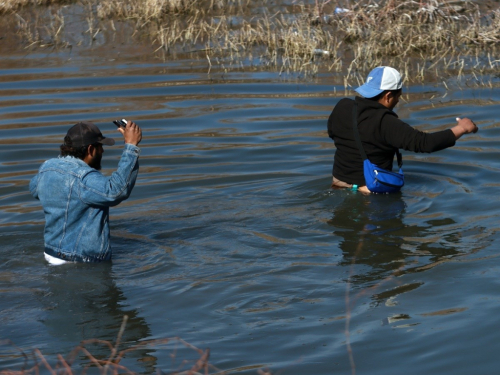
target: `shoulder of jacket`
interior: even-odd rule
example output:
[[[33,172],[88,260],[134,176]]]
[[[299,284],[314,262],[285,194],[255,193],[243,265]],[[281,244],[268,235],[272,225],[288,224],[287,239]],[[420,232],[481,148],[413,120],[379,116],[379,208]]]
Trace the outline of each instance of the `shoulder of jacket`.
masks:
[[[381,117],[382,119],[389,118],[392,120],[394,120],[398,121],[403,122],[403,121],[399,119],[398,115],[393,111],[389,109],[385,109],[381,115]]]
[[[58,157],[47,160],[43,163],[40,169],[41,172],[50,170],[57,171],[63,173],[72,175],[81,178],[82,175],[95,169],[89,167],[86,163],[79,159],[71,157]]]
[[[343,98],[335,105],[334,110],[335,111],[336,109],[337,113],[340,109],[341,111],[343,110],[350,109],[355,101],[353,100],[355,99],[347,98]]]
[[[355,99],[353,98],[343,98],[339,101],[339,105],[340,103],[344,104],[349,103],[354,103],[355,101]]]
[[[88,168],[82,168],[78,170],[79,183],[83,186],[89,187],[88,183],[85,180],[90,177],[105,177],[100,171],[95,169],[91,167],[86,167]]]

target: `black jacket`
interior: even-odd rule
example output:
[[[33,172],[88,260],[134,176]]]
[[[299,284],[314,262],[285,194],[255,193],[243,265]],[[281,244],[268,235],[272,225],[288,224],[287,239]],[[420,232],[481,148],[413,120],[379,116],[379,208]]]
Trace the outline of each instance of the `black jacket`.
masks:
[[[380,167],[391,171],[396,149],[402,149],[415,152],[432,152],[441,150],[455,145],[455,136],[451,129],[430,133],[426,133],[413,128],[399,119],[395,113],[378,102],[360,97],[355,97],[358,104],[358,128],[363,146],[369,160]],[[363,173],[363,161],[355,141],[352,125],[353,120],[352,111],[354,100],[345,98],[340,100],[333,110],[328,120],[328,135],[334,140],[336,148],[332,175],[336,178],[347,183],[365,185],[365,181]]]

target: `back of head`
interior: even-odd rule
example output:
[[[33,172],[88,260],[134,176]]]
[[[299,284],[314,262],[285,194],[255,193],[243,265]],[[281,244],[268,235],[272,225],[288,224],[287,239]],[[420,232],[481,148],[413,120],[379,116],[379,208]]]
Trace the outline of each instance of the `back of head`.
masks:
[[[400,73],[395,68],[384,66],[378,66],[369,73],[365,83],[361,86],[354,90],[367,99],[375,99],[383,93],[387,91],[397,91],[402,89],[402,81]]]
[[[99,143],[105,145],[114,145],[115,143],[114,139],[104,137],[98,127],[91,122],[79,122],[69,129],[64,139],[64,143],[60,146],[61,156],[72,156],[80,159],[84,159],[87,153],[87,149],[89,145],[95,145]]]

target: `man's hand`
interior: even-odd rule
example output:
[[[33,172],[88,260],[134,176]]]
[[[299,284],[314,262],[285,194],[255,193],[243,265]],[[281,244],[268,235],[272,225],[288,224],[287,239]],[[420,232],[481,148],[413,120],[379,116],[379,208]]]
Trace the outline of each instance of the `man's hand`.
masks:
[[[474,122],[468,118],[456,118],[458,124],[456,126],[451,129],[455,135],[456,139],[459,139],[462,135],[472,133],[476,133],[478,130],[478,128]]]
[[[125,128],[119,127],[118,130],[123,135],[125,143],[129,143],[134,145],[137,146],[140,142],[142,139],[142,131],[140,127],[132,121],[128,121],[126,126]]]

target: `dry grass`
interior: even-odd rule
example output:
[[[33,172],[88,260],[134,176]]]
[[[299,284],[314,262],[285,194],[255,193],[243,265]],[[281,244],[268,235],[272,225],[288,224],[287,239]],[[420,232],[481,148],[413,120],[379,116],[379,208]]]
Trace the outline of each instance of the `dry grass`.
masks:
[[[196,14],[201,13],[210,16],[216,15],[241,13],[252,2],[249,0],[131,0],[120,2],[109,0],[97,2],[97,11],[99,16],[103,18],[109,18],[120,17],[137,19],[144,23],[157,20],[161,20],[167,15]]]
[[[81,7],[86,15],[88,28],[85,32],[90,42],[106,30],[115,30],[115,22],[119,21],[128,25],[140,41],[148,40],[154,47],[155,52],[167,60],[180,51],[195,52],[199,58],[206,58],[210,67],[217,64],[225,69],[253,66],[285,72],[312,74],[327,70],[345,76],[345,85],[358,84],[369,70],[378,65],[391,65],[403,72],[408,80],[415,81],[465,75],[473,76],[495,74],[500,62],[497,58],[500,39],[500,10],[481,11],[477,4],[470,1],[401,0],[379,1],[363,0],[340,12],[335,11],[335,4],[329,0],[318,0],[308,5],[268,5],[266,0],[128,0],[124,1],[104,0],[80,0],[70,6]],[[49,22],[25,22],[20,10],[15,13],[19,20],[17,27],[24,44],[30,46],[64,46],[70,44],[61,37],[65,25],[64,15],[53,10],[48,13]],[[49,0],[5,0],[0,12],[12,12],[22,4],[32,4]]]
[[[25,375],[38,374],[46,370],[52,375],[65,375],[86,374],[90,368],[97,369],[100,375],[135,374],[135,373],[120,363],[126,356],[130,352],[152,348],[169,343],[179,343],[197,353],[198,359],[193,361],[183,361],[171,375],[206,375],[216,373],[220,375],[226,373],[221,371],[209,363],[209,359],[210,353],[209,349],[202,350],[178,338],[174,338],[144,341],[134,346],[124,350],[119,350],[122,335],[123,335],[128,317],[125,316],[116,340],[114,344],[108,341],[95,339],[82,341],[66,358],[59,354],[57,363],[51,365],[47,359],[40,350],[35,349],[29,355],[9,341],[0,341],[0,344],[11,346],[16,352],[15,356],[20,356],[24,358],[25,362],[21,370],[12,370],[6,369],[0,371],[0,375]],[[104,359],[99,359],[92,355],[88,347],[94,345],[100,345],[108,348],[110,353],[108,358]],[[78,356],[82,356],[88,360],[89,364],[79,368],[73,364]],[[171,355],[173,360],[176,356],[176,349]]]
[[[62,4],[69,1],[63,0],[2,0],[0,3],[0,14],[9,13],[17,10],[21,8],[25,7],[55,4]]]

